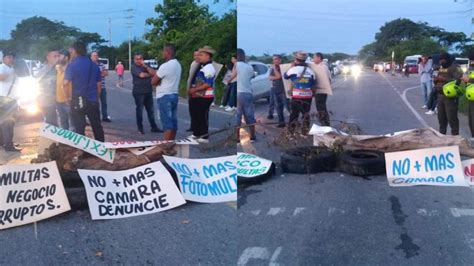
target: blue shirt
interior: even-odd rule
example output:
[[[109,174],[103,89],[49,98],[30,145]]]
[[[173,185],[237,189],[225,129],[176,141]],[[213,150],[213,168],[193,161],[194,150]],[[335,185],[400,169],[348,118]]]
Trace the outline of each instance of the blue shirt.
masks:
[[[65,80],[72,82],[72,95],[85,97],[89,101],[97,102],[98,98],[97,91],[97,83],[101,81],[101,73],[99,67],[91,60],[85,56],[78,56],[70,62],[66,69],[65,74]]]
[[[292,82],[295,89],[311,89],[315,84],[315,75],[311,68],[308,66],[305,68],[306,67],[299,65],[291,67],[285,74],[284,72],[284,78],[286,79],[290,79]],[[303,69],[305,71],[302,76]]]

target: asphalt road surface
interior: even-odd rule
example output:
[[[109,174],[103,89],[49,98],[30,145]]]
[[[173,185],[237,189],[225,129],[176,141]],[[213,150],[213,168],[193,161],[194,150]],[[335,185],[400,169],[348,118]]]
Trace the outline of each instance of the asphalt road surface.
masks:
[[[389,187],[385,176],[376,176],[365,179],[336,172],[309,175],[283,174],[277,168],[277,174],[260,184],[240,187],[238,199],[238,220],[239,236],[237,261],[239,265],[472,265],[474,257],[474,193],[470,188],[457,188],[422,186],[418,187],[397,188]],[[334,82],[334,94],[328,101],[333,126],[340,121],[355,123],[367,134],[381,134],[428,126],[438,129],[436,116],[425,116],[417,74],[407,78],[376,73],[366,70],[358,77],[338,77]],[[257,142],[251,144],[245,137],[239,150],[251,152],[278,163],[282,148],[274,144],[281,130],[272,125],[258,126]],[[268,106],[265,102],[257,102],[257,120],[262,123],[274,122],[266,119]],[[464,115],[461,119],[462,134],[466,136],[469,131]]]
[[[210,204],[191,203],[165,212],[123,219],[98,221],[92,221],[88,210],[71,212],[32,224],[0,231],[0,265],[109,265],[113,264],[124,265],[228,265],[235,264],[237,245],[237,233],[235,229],[237,224],[235,203]],[[150,133],[146,118],[144,120],[146,135],[138,136],[135,121],[135,106],[131,92],[131,77],[126,74],[123,88],[115,87],[116,77],[112,71],[106,82],[107,86],[109,111],[113,123],[103,123],[107,141],[132,139],[137,140],[145,140],[162,139],[162,134]],[[15,141],[25,147],[21,154],[13,154],[0,151],[0,164],[13,163],[26,163],[36,156],[38,137],[37,133],[39,119],[25,119],[17,125]],[[210,137],[211,144],[191,148],[191,158],[203,158],[236,154],[235,142],[226,142],[227,131]],[[214,108],[210,116],[210,126],[213,131],[229,126],[234,120],[232,114]],[[186,101],[182,100],[179,105],[179,126],[178,138],[191,135],[184,130],[189,127],[189,118]]]

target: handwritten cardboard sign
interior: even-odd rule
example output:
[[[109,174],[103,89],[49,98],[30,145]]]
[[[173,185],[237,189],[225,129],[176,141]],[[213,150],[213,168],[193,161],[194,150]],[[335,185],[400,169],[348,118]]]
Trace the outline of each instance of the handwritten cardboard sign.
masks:
[[[465,178],[466,182],[471,186],[474,186],[474,159],[468,159],[470,160],[466,160],[462,161],[463,171]]]
[[[70,206],[57,167],[56,162],[47,162],[49,163],[21,165],[10,165],[0,166],[0,229],[4,229],[34,222],[48,218],[70,210]]]
[[[162,140],[142,141],[137,141],[129,140],[113,142],[108,142],[104,143],[104,147],[112,149],[125,148],[134,148],[147,147],[154,146],[167,143],[174,143],[178,145],[196,145],[200,144],[193,138],[189,137],[188,138],[184,138],[175,140],[166,141]]]
[[[254,177],[259,176],[265,174],[270,170],[272,163],[273,162],[262,158],[255,155],[244,153],[237,153],[237,172],[239,177]]]
[[[107,148],[103,142],[97,141],[71,131],[48,124],[42,122],[40,129],[40,136],[47,138],[52,140],[84,151],[97,157],[110,163],[114,162],[115,153],[114,149]]]
[[[463,174],[458,145],[457,146],[444,147],[425,149],[388,153],[385,154],[386,168],[386,172],[388,180],[390,186],[412,186],[421,185],[444,186],[468,186]]]
[[[237,177],[236,156],[230,156],[214,158],[186,159],[176,157],[164,156],[167,163],[174,169],[177,174],[179,183],[183,196],[188,200],[197,202],[210,203],[237,201]]]
[[[87,198],[92,219],[94,220],[105,219],[116,219],[160,212],[177,207],[186,203],[170,174],[160,161],[128,170],[120,171],[84,170],[80,169],[78,171],[86,189]]]

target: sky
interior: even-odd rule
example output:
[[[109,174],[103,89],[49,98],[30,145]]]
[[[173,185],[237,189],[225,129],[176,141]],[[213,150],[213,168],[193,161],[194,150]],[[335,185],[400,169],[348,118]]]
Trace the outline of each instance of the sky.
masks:
[[[0,39],[10,39],[10,33],[21,20],[37,15],[46,17],[51,20],[63,21],[66,25],[76,27],[85,32],[98,32],[104,39],[109,40],[109,17],[111,21],[111,35],[112,45],[118,45],[124,41],[128,40],[128,30],[125,25],[130,22],[133,24],[131,28],[131,37],[142,38],[144,33],[152,27],[145,25],[145,20],[150,17],[156,17],[158,13],[154,12],[154,7],[158,4],[164,2],[161,0],[0,0]],[[213,0],[201,0],[201,3],[209,5],[212,12],[219,16],[236,7],[236,3],[228,0],[221,0],[215,5]],[[134,16],[130,21],[124,18],[130,15]],[[134,11],[130,14],[126,9],[133,9]]]
[[[310,52],[321,52],[325,53],[342,52],[356,55],[363,45],[374,41],[375,35],[384,23],[399,18],[408,18],[416,22],[421,21],[427,22],[431,25],[441,27],[448,31],[464,32],[467,36],[471,36],[472,28],[471,19],[474,15],[472,8],[474,0],[290,0],[238,0],[237,6],[238,22],[238,47],[244,49],[248,55],[256,55],[282,53],[291,53],[297,50],[304,50]]]

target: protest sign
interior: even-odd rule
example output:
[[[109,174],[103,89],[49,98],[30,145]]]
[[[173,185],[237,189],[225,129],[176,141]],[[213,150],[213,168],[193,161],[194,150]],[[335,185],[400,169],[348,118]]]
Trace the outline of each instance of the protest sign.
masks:
[[[10,165],[0,166],[0,229],[4,229],[34,222],[48,218],[70,210],[70,206],[57,167],[56,162],[46,162],[48,163],[21,165]]]
[[[178,177],[178,181],[183,195],[187,200],[198,202],[209,203],[237,201],[237,177],[236,156],[230,156],[214,158],[186,159],[176,157],[164,156],[166,161],[175,171]]]
[[[470,160],[466,160],[462,161],[463,171],[465,178],[466,182],[471,186],[474,186],[474,159],[468,159]]]
[[[167,141],[162,140],[144,141],[138,141],[128,140],[112,142],[108,142],[104,143],[104,147],[112,149],[125,148],[129,149],[130,148],[136,148],[154,146],[167,143],[174,143],[178,145],[197,145],[199,144],[195,139],[191,137],[187,137],[187,138],[180,139]]]
[[[56,141],[84,151],[97,157],[110,163],[114,162],[115,153],[115,149],[110,149],[105,146],[103,142],[97,141],[71,131],[48,124],[42,123],[40,130],[40,136]]]
[[[444,186],[467,186],[462,170],[462,166],[458,146],[445,147],[424,149],[389,153],[385,153],[386,168],[386,172],[388,180],[390,186],[410,186],[421,185]]]
[[[273,162],[259,157],[255,155],[244,153],[237,153],[237,173],[239,177],[252,177],[259,176],[265,174],[270,170],[272,163]]]
[[[154,213],[171,209],[187,203],[186,202],[176,186],[170,174],[161,162],[155,162],[150,164],[127,170],[121,171],[82,170],[81,168],[78,171],[86,189],[86,193],[92,220],[107,219],[116,219]]]

